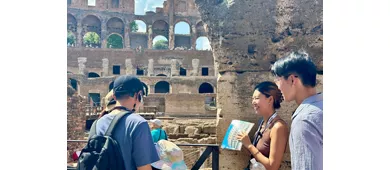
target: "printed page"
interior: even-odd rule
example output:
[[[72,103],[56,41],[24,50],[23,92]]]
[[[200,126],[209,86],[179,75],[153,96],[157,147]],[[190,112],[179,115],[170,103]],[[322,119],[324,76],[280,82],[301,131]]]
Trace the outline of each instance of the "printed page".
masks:
[[[232,121],[226,132],[224,139],[221,146],[222,149],[237,150],[241,150],[242,144],[242,142],[238,141],[236,138],[236,137],[240,132],[244,131],[248,133],[249,133],[252,128],[254,125],[254,123],[238,120],[232,120]]]

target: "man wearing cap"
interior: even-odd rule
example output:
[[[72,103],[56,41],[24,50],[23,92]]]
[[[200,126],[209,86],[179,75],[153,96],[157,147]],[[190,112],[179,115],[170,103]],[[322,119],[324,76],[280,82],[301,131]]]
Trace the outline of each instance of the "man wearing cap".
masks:
[[[151,163],[158,161],[159,157],[157,153],[150,133],[150,129],[146,120],[138,114],[131,113],[123,117],[118,123],[113,135],[120,147],[126,170],[151,170]],[[126,110],[132,112],[136,104],[142,94],[143,89],[143,85],[139,79],[130,75],[126,75],[120,76],[114,81],[113,93],[114,93],[113,97],[117,104],[112,111],[98,120],[96,126],[96,131],[97,135],[104,135],[115,115]]]
[[[154,144],[155,143],[156,143],[160,140],[164,139],[166,140],[168,139],[165,130],[162,129],[162,124],[161,120],[157,119],[152,119],[154,120],[150,120],[151,124],[152,131],[151,132]]]

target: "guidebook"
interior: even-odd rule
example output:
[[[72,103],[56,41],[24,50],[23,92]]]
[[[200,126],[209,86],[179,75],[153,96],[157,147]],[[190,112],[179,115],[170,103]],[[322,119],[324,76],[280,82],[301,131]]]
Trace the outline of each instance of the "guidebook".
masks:
[[[244,131],[248,134],[254,125],[254,123],[238,120],[232,120],[232,121],[229,127],[228,128],[222,143],[221,147],[222,149],[237,150],[241,150],[242,144],[242,142],[238,141],[236,138],[236,137],[240,132]]]

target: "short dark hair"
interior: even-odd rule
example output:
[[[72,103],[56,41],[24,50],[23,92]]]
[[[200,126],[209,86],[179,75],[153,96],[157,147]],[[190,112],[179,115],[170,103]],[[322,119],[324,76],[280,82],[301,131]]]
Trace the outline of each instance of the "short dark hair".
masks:
[[[265,82],[262,82],[255,87],[254,91],[256,91],[256,90],[260,92],[268,98],[271,96],[273,96],[274,101],[273,105],[274,109],[277,109],[281,107],[280,103],[283,101],[283,97],[281,92],[278,88],[276,84],[273,82],[267,81],[263,81]]]
[[[271,70],[272,73],[277,76],[286,79],[292,74],[296,74],[298,77],[302,82],[304,86],[315,87],[316,85],[316,78],[317,70],[315,65],[306,52],[302,50],[298,50],[300,51],[295,51],[291,53],[287,56],[276,61],[272,67]]]

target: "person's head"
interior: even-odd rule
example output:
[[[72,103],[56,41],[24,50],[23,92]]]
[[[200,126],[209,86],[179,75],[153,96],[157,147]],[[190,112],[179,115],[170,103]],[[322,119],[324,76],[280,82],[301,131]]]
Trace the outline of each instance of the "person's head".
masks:
[[[316,77],[317,71],[315,65],[306,52],[302,51],[297,51],[291,53],[287,56],[276,61],[272,67],[271,70],[275,77],[275,82],[279,88],[282,92],[285,100],[290,101],[294,100],[298,92],[303,89],[312,88],[316,87]]]
[[[280,104],[283,100],[282,94],[275,83],[268,81],[266,81],[259,84],[255,87],[254,92],[252,98],[252,104],[256,113],[257,114],[263,116],[268,116],[273,113],[276,109],[280,108]]]
[[[143,86],[141,82],[137,77],[130,75],[123,75],[118,77],[117,77],[114,82],[113,89],[114,96],[113,97],[121,106],[125,107],[130,110],[135,109],[134,107],[138,99],[140,101],[139,94],[142,96],[142,94]]]
[[[151,126],[153,129],[160,128],[162,127],[162,123],[161,120],[157,119],[152,119],[154,120],[150,120],[151,124]]]
[[[113,90],[112,90],[105,96],[104,101],[104,108],[100,114],[98,118],[102,117],[110,112],[117,104],[118,103],[114,100],[113,95]]]

